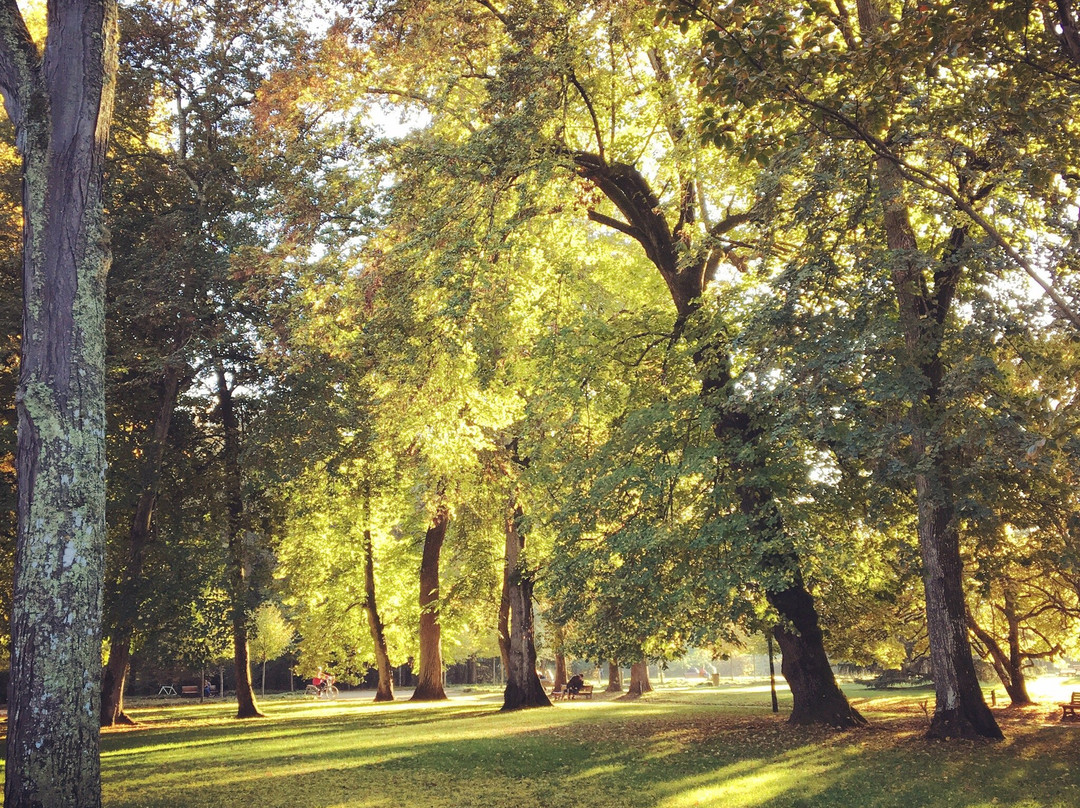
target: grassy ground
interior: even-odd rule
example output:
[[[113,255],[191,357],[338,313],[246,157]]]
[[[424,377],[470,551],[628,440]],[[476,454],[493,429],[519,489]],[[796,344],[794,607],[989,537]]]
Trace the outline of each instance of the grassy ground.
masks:
[[[141,726],[107,731],[103,737],[104,798],[107,806],[346,808],[482,806],[486,808],[608,808],[714,806],[737,808],[793,806],[1057,806],[1069,808],[1080,804],[1080,722],[1060,723],[1055,702],[1068,697],[1068,686],[1057,683],[1041,705],[1023,710],[999,709],[996,714],[1009,738],[1003,743],[942,743],[923,740],[932,691],[870,691],[853,685],[848,692],[873,725],[868,729],[843,733],[790,727],[768,710],[768,689],[758,686],[667,689],[635,702],[600,699],[560,704],[554,708],[500,715],[497,693],[454,693],[451,701],[435,705],[373,705],[364,697],[329,703],[283,698],[264,699],[265,720],[236,721],[228,704],[147,705],[133,711]]]

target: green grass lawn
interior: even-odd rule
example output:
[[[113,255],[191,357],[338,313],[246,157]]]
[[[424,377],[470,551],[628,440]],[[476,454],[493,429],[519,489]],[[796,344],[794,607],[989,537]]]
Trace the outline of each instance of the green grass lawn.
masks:
[[[922,739],[933,691],[871,691],[852,685],[848,692],[873,725],[868,729],[848,732],[790,727],[769,711],[767,688],[734,687],[666,689],[635,702],[601,699],[558,704],[555,708],[500,714],[497,693],[455,693],[449,703],[373,705],[365,698],[324,703],[278,697],[261,701],[266,719],[239,721],[232,718],[232,707],[218,703],[143,706],[133,711],[140,726],[107,731],[102,738],[104,793],[106,806],[362,807],[606,808],[712,806],[743,808],[762,806],[1080,806],[1080,722],[1060,723],[1055,701],[1068,696],[1067,689],[1026,710],[1000,709],[996,713],[1009,739],[1002,743],[932,742]]]

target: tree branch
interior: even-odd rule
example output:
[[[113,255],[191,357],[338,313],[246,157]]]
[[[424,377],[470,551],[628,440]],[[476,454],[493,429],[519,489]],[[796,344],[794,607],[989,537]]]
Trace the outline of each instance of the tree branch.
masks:
[[[21,131],[25,118],[25,110],[31,103],[31,96],[44,90],[40,71],[41,55],[30,35],[16,0],[0,0],[0,88],[8,114],[17,131]]]
[[[623,233],[639,241],[642,237],[640,230],[630,225],[591,209],[587,213],[589,220],[610,227]]]
[[[576,77],[572,69],[567,76],[568,79],[578,91],[587,108],[591,118],[597,143],[598,154],[601,160],[606,162],[603,143],[602,134],[595,110],[587,93]]]

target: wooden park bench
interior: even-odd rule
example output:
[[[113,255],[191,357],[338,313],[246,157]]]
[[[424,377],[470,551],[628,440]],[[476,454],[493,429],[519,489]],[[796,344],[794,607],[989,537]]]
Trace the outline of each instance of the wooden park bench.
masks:
[[[200,696],[200,688],[196,685],[181,685],[181,696]]]
[[[576,694],[572,693],[568,696],[572,699],[578,696],[591,699],[593,694],[593,685],[587,684],[581,687]]]
[[[551,700],[556,701],[566,698],[567,692],[564,685],[555,685],[550,695]]]
[[[1058,704],[1060,705],[1063,711],[1062,719],[1068,716],[1077,717],[1076,709],[1080,706],[1080,692],[1072,692],[1070,701]]]

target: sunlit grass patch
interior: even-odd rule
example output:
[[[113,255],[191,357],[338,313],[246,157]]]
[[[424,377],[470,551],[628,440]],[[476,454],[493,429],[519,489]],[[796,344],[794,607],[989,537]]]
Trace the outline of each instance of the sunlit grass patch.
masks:
[[[500,714],[498,694],[473,691],[436,704],[377,704],[354,698],[331,703],[288,699],[264,700],[265,719],[238,721],[231,706],[219,703],[149,704],[134,711],[140,726],[107,731],[103,735],[104,796],[106,806],[150,808],[216,806],[305,808],[476,807],[491,808],[685,808],[702,805],[729,808],[780,808],[784,806],[1030,806],[1064,808],[1080,804],[1080,779],[1073,764],[1080,752],[1080,724],[1060,724],[1051,701],[1027,710],[998,709],[1008,739],[1003,743],[932,743],[922,738],[928,718],[922,704],[933,692],[848,690],[872,723],[870,729],[841,733],[825,728],[794,728],[770,712],[768,690],[758,685],[662,690],[634,702],[602,697],[539,710]]]

